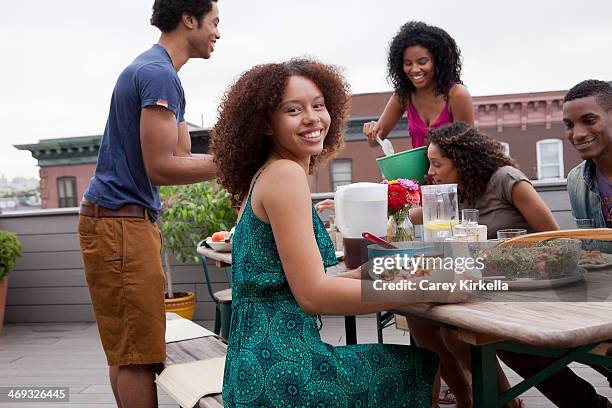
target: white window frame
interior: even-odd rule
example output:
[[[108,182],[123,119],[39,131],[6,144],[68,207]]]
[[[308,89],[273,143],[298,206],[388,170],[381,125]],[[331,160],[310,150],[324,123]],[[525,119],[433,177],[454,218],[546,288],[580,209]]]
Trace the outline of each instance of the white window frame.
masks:
[[[78,206],[78,201],[77,180],[75,176],[61,176],[56,179],[58,195],[58,208],[65,208],[74,207]],[[67,192],[68,184],[71,190],[72,195],[67,195],[68,191]]]
[[[353,168],[352,163],[352,159],[346,158],[341,158],[337,159],[333,159],[330,164],[330,183],[331,191],[336,191],[337,187],[340,186],[352,183],[352,170]],[[334,166],[340,163],[349,163],[349,173],[350,179],[348,183],[344,180],[339,181],[335,179],[334,175],[336,174],[334,170]],[[338,182],[341,182],[342,184],[337,185]],[[344,173],[346,172],[341,172]]]
[[[509,157],[510,157],[510,148],[509,143],[505,142],[500,142],[500,143],[503,147],[504,154]]]
[[[563,143],[561,139],[550,138],[541,140],[536,143],[537,170],[538,179],[545,179],[542,176],[542,166],[551,166],[551,164],[543,163],[541,158],[542,152],[542,145],[547,144],[553,144],[557,146],[557,151],[559,176],[554,178],[546,177],[548,179],[564,179],[564,162],[563,147]]]

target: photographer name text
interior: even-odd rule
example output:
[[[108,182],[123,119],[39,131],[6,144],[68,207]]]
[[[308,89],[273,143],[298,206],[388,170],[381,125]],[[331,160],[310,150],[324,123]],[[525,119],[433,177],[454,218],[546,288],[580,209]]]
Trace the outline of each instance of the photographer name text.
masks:
[[[461,280],[458,282],[433,282],[426,279],[416,281],[407,280],[391,281],[377,280],[373,282],[373,289],[381,291],[413,291],[419,289],[425,291],[446,291],[453,292],[457,290],[470,291],[507,291],[509,288],[507,283],[497,280],[489,282],[466,280]]]

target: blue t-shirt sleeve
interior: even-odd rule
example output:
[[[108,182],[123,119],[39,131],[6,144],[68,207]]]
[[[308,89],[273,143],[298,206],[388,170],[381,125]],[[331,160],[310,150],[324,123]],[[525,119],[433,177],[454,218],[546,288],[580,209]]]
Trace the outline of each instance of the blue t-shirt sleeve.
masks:
[[[175,72],[160,64],[150,63],[140,68],[136,76],[136,80],[141,102],[141,108],[149,106],[161,106],[173,111],[178,123],[184,120],[184,97],[181,85]]]

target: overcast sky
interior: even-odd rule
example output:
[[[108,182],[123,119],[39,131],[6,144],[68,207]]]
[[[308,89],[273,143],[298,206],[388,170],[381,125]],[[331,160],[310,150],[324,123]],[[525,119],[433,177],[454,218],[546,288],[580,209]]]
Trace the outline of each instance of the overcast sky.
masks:
[[[280,61],[297,56],[313,56],[325,62],[342,66],[354,93],[386,91],[390,89],[386,79],[386,56],[390,39],[404,22],[414,19],[442,27],[453,36],[461,48],[463,57],[463,80],[473,96],[567,89],[581,80],[589,78],[612,80],[612,4],[611,0],[591,1],[490,1],[330,0],[219,0],[221,38],[210,60],[191,60],[179,72],[187,97],[186,120],[207,126],[215,122],[217,105],[224,90],[241,72],[258,63]],[[28,152],[19,151],[11,145],[36,142],[41,139],[102,134],[105,125],[111,93],[118,75],[136,56],[157,41],[159,33],[149,22],[153,0],[33,0],[4,4],[0,15],[1,89],[3,95],[0,112],[0,175],[38,177],[36,162]]]

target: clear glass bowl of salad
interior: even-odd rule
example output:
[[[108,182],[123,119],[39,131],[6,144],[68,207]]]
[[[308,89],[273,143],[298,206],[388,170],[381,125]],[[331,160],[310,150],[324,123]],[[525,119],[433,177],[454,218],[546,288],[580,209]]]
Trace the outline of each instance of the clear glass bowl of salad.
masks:
[[[574,276],[581,273],[578,264],[581,251],[581,241],[576,239],[558,238],[542,242],[534,243],[521,243],[513,245],[500,245],[501,241],[489,241],[485,243],[478,243],[470,244],[470,250],[473,257],[480,257],[484,266],[482,273],[483,277],[498,277],[505,280],[529,279],[536,280],[550,280]]]

